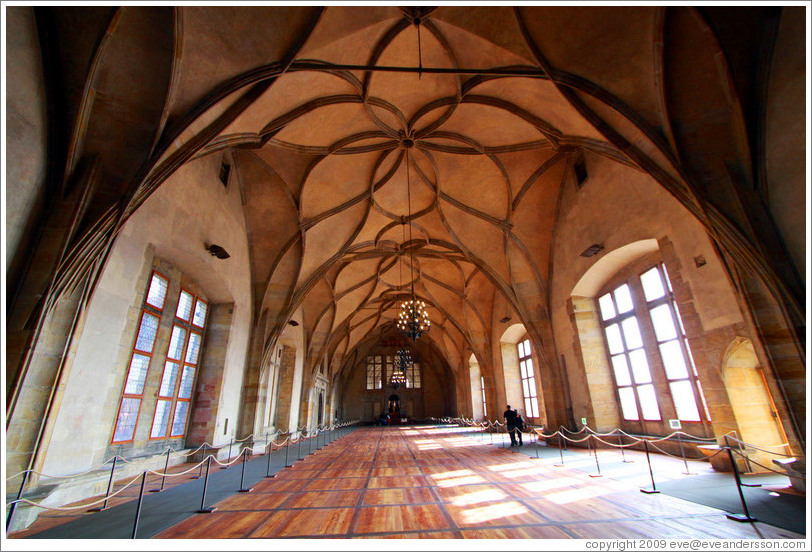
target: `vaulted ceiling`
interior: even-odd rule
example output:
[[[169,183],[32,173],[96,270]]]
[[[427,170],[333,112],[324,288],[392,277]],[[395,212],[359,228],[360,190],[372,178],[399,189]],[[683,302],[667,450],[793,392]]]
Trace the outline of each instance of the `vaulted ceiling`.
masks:
[[[541,341],[559,193],[575,159],[596,155],[651,174],[704,222],[725,223],[709,192],[703,204],[679,151],[687,136],[706,162],[703,171],[721,170],[718,160],[746,165],[748,144],[738,133],[740,105],[718,94],[718,77],[702,73],[714,68],[717,43],[701,34],[703,26],[691,10],[673,11],[666,22],[665,8],[477,7],[400,8],[392,6],[227,8],[188,7],[89,9],[71,17],[107,29],[94,50],[89,39],[73,37],[75,49],[89,52],[91,74],[87,78],[65,61],[65,86],[76,123],[68,150],[66,184],[81,168],[80,159],[100,158],[105,182],[88,209],[85,232],[73,250],[84,255],[104,248],[93,235],[113,233],[167,177],[189,160],[226,154],[241,185],[249,237],[256,320],[267,317],[265,347],[271,347],[289,319],[299,312],[307,336],[310,365],[325,360],[336,369],[367,336],[391,327],[398,302],[412,291],[428,303],[433,327],[427,337],[455,368],[473,352],[487,359],[494,322],[508,315]],[[704,138],[675,119],[700,121],[690,105],[725,111],[726,119]],[[691,68],[663,47],[690,41]],[[685,78],[681,81],[664,79],[665,70]],[[670,101],[690,93],[690,104]],[[703,138],[715,150],[702,150]]]

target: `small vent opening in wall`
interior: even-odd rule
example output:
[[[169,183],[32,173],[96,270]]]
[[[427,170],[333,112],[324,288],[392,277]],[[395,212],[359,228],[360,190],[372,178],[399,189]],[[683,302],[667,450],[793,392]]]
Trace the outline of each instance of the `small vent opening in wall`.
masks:
[[[231,168],[230,164],[228,164],[224,159],[221,163],[219,170],[219,179],[223,185],[227,187]]]
[[[573,165],[574,170],[577,182],[579,187],[581,187],[587,179],[588,175],[586,167],[583,159],[578,159]]]

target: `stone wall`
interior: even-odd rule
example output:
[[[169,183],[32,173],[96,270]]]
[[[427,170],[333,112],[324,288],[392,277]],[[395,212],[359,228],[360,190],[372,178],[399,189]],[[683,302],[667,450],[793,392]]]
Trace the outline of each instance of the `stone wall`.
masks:
[[[557,352],[565,357],[572,394],[574,419],[584,417],[599,430],[612,429],[620,424],[613,380],[599,330],[594,297],[640,273],[658,260],[665,261],[712,418],[712,434],[719,436],[737,427],[720,374],[724,352],[737,335],[755,339],[743,315],[731,280],[704,229],[687,211],[647,176],[634,170],[587,156],[589,177],[582,187],[570,181],[563,192],[554,255],[555,270],[552,285],[553,324]],[[655,252],[648,246],[612,261],[612,254],[627,245],[656,240]],[[593,243],[603,244],[604,250],[593,257],[580,257],[580,252]],[[643,424],[638,430],[656,433],[668,433],[664,424]],[[670,401],[661,401],[663,419],[675,415]],[[651,323],[646,317],[639,317],[642,332],[651,335]],[[664,388],[664,382],[654,383],[659,388]],[[650,362],[661,362],[651,356]]]

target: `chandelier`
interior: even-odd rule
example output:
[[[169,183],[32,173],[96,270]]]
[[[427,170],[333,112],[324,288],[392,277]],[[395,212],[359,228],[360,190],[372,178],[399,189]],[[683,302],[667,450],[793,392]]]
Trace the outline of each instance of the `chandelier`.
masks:
[[[429,331],[431,324],[425,302],[421,300],[416,300],[413,295],[413,299],[401,302],[400,310],[396,324],[398,329],[415,341],[425,333]]]
[[[411,299],[405,300],[400,304],[400,309],[396,323],[398,329],[414,341],[430,330],[431,324],[425,302],[416,298],[414,288],[414,277],[413,272],[414,268],[411,219],[410,184],[409,156],[408,151],[414,142],[407,138],[404,142],[406,149],[407,189],[408,198],[410,258],[411,288]],[[402,225],[405,225],[406,220],[402,218]],[[405,241],[405,226],[403,232]]]
[[[395,364],[396,368],[403,372],[412,367],[413,362],[410,351],[404,347],[398,350],[396,356],[396,362]]]
[[[412,367],[412,360],[410,352],[404,347],[397,351],[392,374],[390,380],[391,387],[397,389],[398,387],[407,383],[406,371]]]

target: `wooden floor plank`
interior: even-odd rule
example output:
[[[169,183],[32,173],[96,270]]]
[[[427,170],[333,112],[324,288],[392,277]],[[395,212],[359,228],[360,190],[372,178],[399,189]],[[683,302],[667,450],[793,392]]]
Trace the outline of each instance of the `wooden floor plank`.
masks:
[[[490,539],[641,538],[799,538],[795,533],[760,524],[739,524],[729,520],[718,510],[665,495],[641,495],[639,489],[608,477],[590,478],[587,473],[484,444],[437,427],[412,426],[408,427],[363,428],[302,459],[273,478],[256,483],[251,494],[238,494],[220,502],[215,513],[198,515],[160,534],[158,538],[277,538]]]

